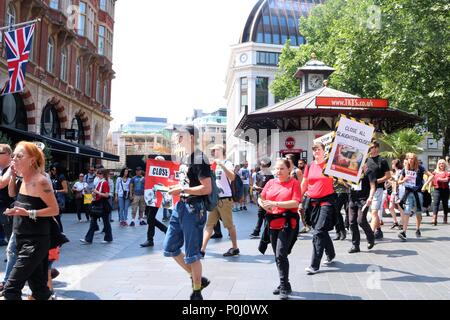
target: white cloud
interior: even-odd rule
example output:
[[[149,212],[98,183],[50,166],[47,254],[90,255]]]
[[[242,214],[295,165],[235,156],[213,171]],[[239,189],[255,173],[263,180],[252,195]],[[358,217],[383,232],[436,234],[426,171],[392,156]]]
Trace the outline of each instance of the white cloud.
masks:
[[[120,0],[116,2],[113,68],[116,72],[116,78],[113,82],[112,93],[112,115],[115,119],[111,125],[113,129],[137,116],[168,117],[169,121],[182,123],[186,116],[191,115],[193,107],[211,110],[227,106],[224,97],[226,72],[230,51],[230,46],[238,43],[247,18],[257,0],[178,0],[166,1],[130,0]]]

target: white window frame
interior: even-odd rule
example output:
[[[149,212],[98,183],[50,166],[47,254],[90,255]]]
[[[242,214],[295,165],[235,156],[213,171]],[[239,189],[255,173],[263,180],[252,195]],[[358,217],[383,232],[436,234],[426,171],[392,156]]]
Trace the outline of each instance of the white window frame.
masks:
[[[97,79],[96,84],[96,101],[100,103],[101,103],[101,83],[100,79]]]
[[[51,73],[53,73],[54,69],[54,61],[55,49],[55,45],[54,40],[50,37],[48,42],[47,49],[47,61],[46,70]]]
[[[60,79],[66,82],[67,82],[68,70],[68,61],[69,55],[67,47],[64,47],[61,51],[61,58],[60,75]]]
[[[11,3],[10,3],[7,8],[6,21],[6,26],[10,26],[15,24],[16,20],[16,10],[13,4]]]
[[[79,57],[77,60],[75,71],[75,85],[76,89],[81,90],[81,60]]]
[[[98,54],[106,56],[107,55],[106,44],[106,37],[107,29],[105,26],[101,25],[99,25],[98,30]]]
[[[86,96],[87,96],[91,97],[92,91],[91,92],[92,86],[92,68],[90,67],[88,67],[86,72],[85,83],[85,92]]]

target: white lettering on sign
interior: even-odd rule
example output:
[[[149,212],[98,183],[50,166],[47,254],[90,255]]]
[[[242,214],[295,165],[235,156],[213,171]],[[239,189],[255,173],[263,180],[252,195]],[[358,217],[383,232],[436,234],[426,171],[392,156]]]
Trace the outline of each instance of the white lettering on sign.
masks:
[[[170,169],[168,168],[161,167],[157,167],[151,166],[150,169],[149,175],[154,177],[158,177],[169,178],[170,174]]]

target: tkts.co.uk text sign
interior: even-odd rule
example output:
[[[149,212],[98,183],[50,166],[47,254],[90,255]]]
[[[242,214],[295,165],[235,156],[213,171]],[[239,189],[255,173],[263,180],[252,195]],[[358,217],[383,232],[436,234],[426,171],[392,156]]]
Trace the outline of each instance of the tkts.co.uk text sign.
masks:
[[[389,101],[386,99],[372,99],[354,98],[332,97],[316,97],[316,107],[322,106],[335,107],[347,107],[370,108],[378,108],[385,109],[389,107]]]

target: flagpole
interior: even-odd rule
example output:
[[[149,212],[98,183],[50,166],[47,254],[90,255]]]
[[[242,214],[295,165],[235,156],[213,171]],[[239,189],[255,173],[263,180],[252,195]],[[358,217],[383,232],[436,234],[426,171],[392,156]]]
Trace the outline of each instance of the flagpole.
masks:
[[[30,21],[16,24],[8,26],[2,27],[1,26],[0,31],[2,31],[6,29],[10,29],[19,27],[25,25],[32,24],[38,22],[42,21],[41,20],[41,18],[40,18]]]

